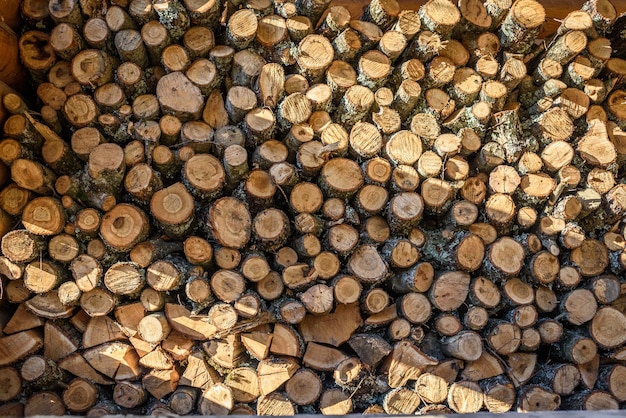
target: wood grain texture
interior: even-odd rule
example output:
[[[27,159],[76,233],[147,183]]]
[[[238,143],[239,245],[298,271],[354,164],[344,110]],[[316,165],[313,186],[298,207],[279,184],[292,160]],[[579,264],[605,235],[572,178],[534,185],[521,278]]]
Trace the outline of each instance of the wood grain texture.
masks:
[[[544,412],[525,413],[522,415],[514,412],[504,413],[497,413],[479,412],[472,414],[472,418],[518,418],[522,416],[525,418],[622,418],[625,414],[621,411],[542,411]],[[298,418],[319,418],[321,415],[309,414],[299,414]],[[444,418],[455,418],[459,415],[453,414],[437,414],[437,417]],[[345,414],[343,418],[359,418],[363,416],[362,414]],[[188,418],[203,418],[203,415],[187,415]],[[116,415],[103,415],[102,418],[112,418]],[[35,415],[31,418],[46,418],[42,415]],[[132,418],[139,417],[136,415],[127,415]]]
[[[546,22],[543,29],[542,36],[548,35],[554,32],[559,25],[558,20],[564,17],[573,10],[579,10],[585,0],[575,0],[571,2],[565,2],[557,0],[542,0],[541,2],[546,9]],[[0,0],[0,22],[6,21],[6,23],[14,29],[19,28],[19,18],[18,7],[19,1],[15,0]],[[368,2],[361,0],[333,0],[331,5],[341,5],[346,7],[350,11],[352,18],[357,19],[361,16],[364,8]],[[402,9],[412,10],[416,10],[426,1],[422,0],[398,0]],[[626,10],[626,0],[612,1],[620,15]],[[10,55],[6,66],[19,66],[17,54],[14,56]],[[15,85],[15,80],[0,75],[0,81]],[[11,73],[8,77],[15,77]]]
[[[0,60],[0,80],[12,87],[21,86],[25,74],[19,61],[18,46],[18,35],[6,24],[1,22],[2,18],[0,15],[0,50],[2,53],[2,60]]]
[[[14,31],[18,32],[20,27],[20,14],[19,10],[21,1],[17,0],[0,0],[0,22],[4,22],[8,24]]]
[[[573,0],[569,1],[557,0],[539,0],[546,10],[546,22],[543,29],[542,36],[548,35],[556,31],[560,23],[558,20],[562,19],[569,13],[575,10],[579,10],[585,1],[583,0]],[[346,7],[350,12],[353,19],[357,19],[362,15],[364,7],[370,2],[361,0],[333,0],[330,6],[336,6],[340,5]],[[425,0],[397,0],[402,10],[418,10],[420,6],[426,2]],[[617,10],[618,15],[626,12],[626,0],[612,1]]]
[[[626,156],[626,55],[616,60],[622,37],[609,34],[617,12],[609,0],[587,0],[582,11],[553,12],[563,19],[548,18],[541,0],[376,0],[331,8],[321,27],[312,29],[332,0],[240,0],[144,0],[111,0],[105,16],[84,0],[18,0],[39,2],[53,16],[48,25],[25,14],[18,51],[40,98],[31,112],[16,94],[3,96],[8,117],[0,146],[0,208],[0,290],[13,307],[0,301],[0,402],[23,402],[24,416],[86,412],[94,416],[119,414],[294,415],[298,412],[414,414],[610,409],[618,409],[626,398],[626,293],[620,280],[626,270]],[[110,30],[108,42],[76,34],[89,16]],[[195,2],[226,7],[221,25],[197,14]],[[80,378],[97,394],[83,405],[71,395]],[[560,23],[556,36],[541,32],[547,22]],[[157,43],[148,31],[154,23],[166,39]],[[0,405],[0,415],[22,416],[8,406]],[[151,6],[157,14],[139,16],[137,10]]]

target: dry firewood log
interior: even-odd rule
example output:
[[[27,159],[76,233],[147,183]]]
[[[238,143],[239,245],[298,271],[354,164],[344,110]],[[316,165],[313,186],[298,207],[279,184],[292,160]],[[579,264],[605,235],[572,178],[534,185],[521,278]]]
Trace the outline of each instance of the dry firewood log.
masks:
[[[418,413],[617,408],[626,398],[622,389],[626,319],[620,279],[626,269],[624,164],[626,153],[626,64],[621,53],[623,20],[609,0],[588,0],[580,10],[564,12],[552,36],[539,39],[548,10],[536,0],[431,0],[408,11],[397,0],[375,0],[361,10],[323,0],[265,1],[116,0],[105,8],[90,0],[22,3],[23,27],[14,45],[34,86],[29,101],[0,89],[3,135],[0,139],[0,378],[0,415],[158,413],[195,414]]]

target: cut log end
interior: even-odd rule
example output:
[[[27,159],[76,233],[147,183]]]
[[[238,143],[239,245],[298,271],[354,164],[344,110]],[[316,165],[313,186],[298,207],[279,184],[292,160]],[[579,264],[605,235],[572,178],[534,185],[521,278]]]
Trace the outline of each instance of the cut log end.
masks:
[[[23,0],[19,12],[24,19],[19,37],[0,29],[0,48],[9,58],[0,79],[20,80],[17,55],[36,87],[37,102],[28,102],[0,82],[0,117],[4,134],[0,143],[0,404],[0,415],[230,414],[293,415],[297,412],[414,414],[524,411],[616,409],[625,401],[626,322],[624,293],[626,188],[622,177],[626,161],[626,73],[624,21],[609,0],[591,0],[564,17],[551,40],[537,43],[547,16],[555,15],[535,0],[430,0],[407,11],[398,0],[371,0],[362,11],[325,1],[114,0],[105,5],[93,0]]]

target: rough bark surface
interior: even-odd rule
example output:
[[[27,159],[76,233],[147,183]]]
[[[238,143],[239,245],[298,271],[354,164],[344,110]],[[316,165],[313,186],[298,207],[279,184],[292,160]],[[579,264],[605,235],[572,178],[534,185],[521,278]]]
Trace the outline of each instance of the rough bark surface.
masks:
[[[112,0],[101,4],[90,0],[23,1],[24,26],[8,52],[19,55],[34,85],[32,102],[1,88],[0,201],[0,415],[127,414],[271,415],[373,413],[402,414],[498,412],[567,409],[618,409],[626,400],[626,292],[622,277],[626,272],[626,63],[621,50],[624,23],[609,0],[590,0],[563,20],[553,36],[537,42],[548,12],[536,0],[430,0],[405,11],[397,0],[374,0],[359,14],[327,1]]]

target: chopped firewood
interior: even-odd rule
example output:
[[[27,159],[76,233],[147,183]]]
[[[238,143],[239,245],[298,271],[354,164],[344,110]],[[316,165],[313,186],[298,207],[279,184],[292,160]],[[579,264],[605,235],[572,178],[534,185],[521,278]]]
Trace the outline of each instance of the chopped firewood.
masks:
[[[295,372],[299,369],[299,365],[295,360],[288,357],[273,357],[260,361],[257,368],[257,372],[259,379],[259,386],[261,395],[266,395],[271,393],[278,389],[293,376]]]
[[[139,358],[133,347],[127,344],[118,342],[113,342],[89,349],[84,352],[84,357],[94,369],[115,380],[120,380],[139,377],[141,372],[141,368],[139,364]]]
[[[113,380],[108,379],[93,368],[80,353],[73,353],[61,359],[58,363],[59,367],[76,376],[82,377],[94,383],[102,385],[109,385],[113,384]]]
[[[0,85],[0,304],[0,415],[72,414],[230,414],[361,413],[416,414],[617,408],[625,401],[626,295],[620,281],[626,269],[626,184],[626,104],[625,19],[608,0],[587,0],[578,11],[557,12],[535,0],[430,0],[405,11],[398,0],[373,0],[360,9],[327,0],[266,1],[116,0],[105,6],[92,0],[22,0],[20,35],[5,36],[0,24],[0,49],[9,51],[7,68],[16,73],[18,55],[35,89],[24,97]],[[559,18],[552,34],[541,33],[547,16]]]
[[[307,348],[303,358],[303,362],[306,366],[315,370],[326,371],[331,371],[336,369],[340,363],[348,358],[346,354],[339,350],[312,342],[307,344]]]
[[[415,345],[408,341],[403,341],[396,344],[393,350],[382,365],[388,372],[388,382],[390,387],[399,387],[404,385],[407,381],[415,379],[429,366],[437,365],[438,361],[422,352]]]
[[[305,341],[313,341],[321,343],[326,343],[337,347],[347,341],[355,330],[361,325],[362,321],[357,303],[348,305],[339,305],[333,313],[315,317],[311,316],[306,316],[304,320],[299,324],[300,333]]]
[[[35,352],[43,346],[43,340],[36,330],[29,330],[2,337],[0,337],[0,350],[2,353],[0,364],[1,366],[13,364],[24,358],[30,354]]]
[[[165,309],[165,314],[171,327],[180,333],[194,339],[203,340],[212,336],[217,332],[217,328],[205,321],[203,321],[201,317],[193,317],[189,311],[184,306],[176,304],[166,304]]]

